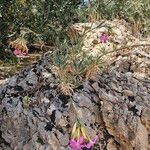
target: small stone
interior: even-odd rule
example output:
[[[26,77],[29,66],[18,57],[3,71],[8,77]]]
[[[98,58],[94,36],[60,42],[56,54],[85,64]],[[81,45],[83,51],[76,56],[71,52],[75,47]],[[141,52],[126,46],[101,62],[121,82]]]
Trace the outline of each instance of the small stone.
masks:
[[[51,101],[47,98],[45,97],[41,99],[41,102],[48,103]]]
[[[94,82],[92,85],[93,88],[97,91],[99,91],[99,87],[97,82]]]
[[[129,96],[134,96],[134,93],[132,91],[128,90],[124,90],[122,91],[124,95]]]
[[[94,46],[95,45],[99,43],[98,40],[94,39],[92,42]]]
[[[49,109],[47,109],[46,114],[50,116],[52,113],[53,112]]]

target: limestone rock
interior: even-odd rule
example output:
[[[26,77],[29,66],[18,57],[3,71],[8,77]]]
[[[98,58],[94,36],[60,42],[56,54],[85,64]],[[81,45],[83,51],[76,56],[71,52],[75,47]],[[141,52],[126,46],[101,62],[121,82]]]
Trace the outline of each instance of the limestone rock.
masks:
[[[84,82],[83,85],[76,89],[74,95],[71,97],[63,95],[60,91],[57,90],[58,80],[56,77],[49,60],[49,53],[46,53],[40,61],[31,67],[24,70],[7,81],[7,83],[0,87],[0,98],[1,102],[0,107],[0,120],[2,137],[4,142],[0,145],[1,149],[11,150],[16,149],[31,150],[29,149],[44,150],[68,150],[70,149],[68,145],[70,136],[71,128],[73,125],[77,115],[86,126],[88,134],[92,137],[97,133],[100,135],[100,139],[93,149],[96,150],[118,150],[131,150],[135,149],[144,150],[148,150],[150,146],[149,136],[150,130],[150,79],[147,77],[140,79],[134,77],[134,71],[131,71],[129,67],[121,69],[122,59],[126,62],[131,63],[134,54],[130,55],[130,57],[121,57],[110,67],[109,72],[106,70],[98,77]],[[73,100],[76,110],[76,111],[71,107],[71,103]],[[7,146],[4,144],[8,143]]]
[[[0,86],[0,130],[1,136],[0,145],[0,149],[5,150],[70,150],[69,145],[68,147],[72,127],[77,117],[80,119],[87,129],[87,132],[91,138],[98,133],[100,137],[99,142],[91,149],[96,150],[150,150],[150,67],[150,57],[149,48],[141,47],[136,47],[130,50],[126,49],[120,52],[115,52],[103,58],[103,60],[107,60],[103,72],[96,77],[84,82],[78,88],[74,89],[74,94],[71,96],[66,96],[58,90],[58,85],[59,79],[52,64],[51,64],[49,52],[44,54],[40,61],[25,69],[6,81],[6,83]],[[118,48],[125,44],[128,45],[148,42],[149,38],[142,40],[131,35],[124,21],[115,20],[112,22],[108,21],[104,22],[112,28],[112,32],[108,43],[100,43],[98,38],[100,33],[109,32],[107,27],[99,28],[95,28],[98,24],[93,24],[92,30],[86,36],[83,49],[94,56],[102,52],[98,49],[105,48],[107,52],[113,50],[115,44],[116,48]],[[79,36],[82,32],[84,28],[91,29],[91,24],[87,23],[88,24],[75,24],[69,34],[70,38],[74,36]]]

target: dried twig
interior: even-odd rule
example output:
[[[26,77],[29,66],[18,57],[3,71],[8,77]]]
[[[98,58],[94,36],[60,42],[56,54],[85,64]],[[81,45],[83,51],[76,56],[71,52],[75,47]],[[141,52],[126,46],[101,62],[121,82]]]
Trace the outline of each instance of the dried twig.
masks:
[[[30,44],[34,47],[42,50],[44,49],[48,49],[52,51],[55,51],[53,50],[57,47],[53,46],[50,46],[42,44]]]
[[[108,52],[99,56],[98,59],[99,59],[104,56],[111,53],[123,50],[123,49],[127,49],[137,47],[143,46],[146,47],[144,46],[149,47],[150,45],[150,44],[135,44],[137,45],[132,45],[119,48]]]

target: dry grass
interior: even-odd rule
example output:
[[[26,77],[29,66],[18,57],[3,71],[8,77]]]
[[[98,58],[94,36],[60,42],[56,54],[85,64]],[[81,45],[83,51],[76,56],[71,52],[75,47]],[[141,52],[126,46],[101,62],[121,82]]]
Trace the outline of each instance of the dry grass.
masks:
[[[61,82],[58,86],[58,89],[65,95],[71,95],[75,92],[73,91],[74,85],[73,84]]]
[[[15,40],[10,42],[10,46],[15,49],[21,50],[22,53],[28,53],[27,42],[24,38],[18,38]]]
[[[85,78],[88,79],[92,77],[97,75],[100,70],[99,66],[96,64],[92,64],[92,65],[88,67],[85,74]]]

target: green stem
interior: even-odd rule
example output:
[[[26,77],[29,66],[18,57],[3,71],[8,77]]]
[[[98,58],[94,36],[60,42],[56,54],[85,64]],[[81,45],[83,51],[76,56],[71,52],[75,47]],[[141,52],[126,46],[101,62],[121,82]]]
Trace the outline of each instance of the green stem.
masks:
[[[98,59],[98,60],[104,56],[111,53],[123,50],[123,49],[127,49],[136,47],[145,46],[149,47],[150,45],[150,44],[138,44],[134,45],[126,46],[113,50],[99,56]]]

